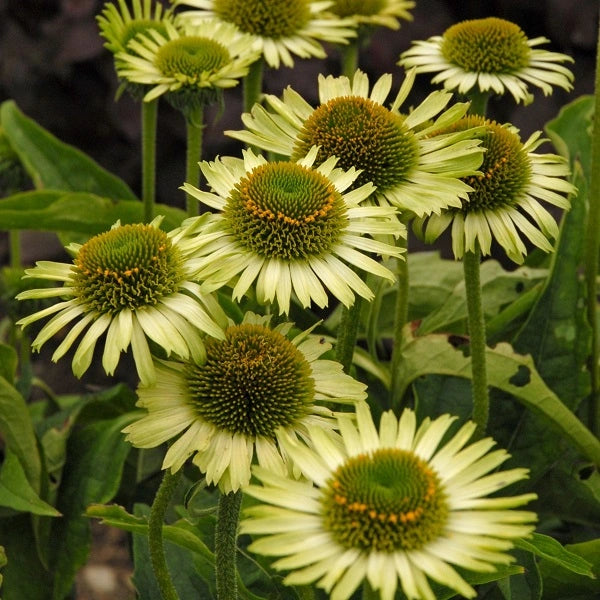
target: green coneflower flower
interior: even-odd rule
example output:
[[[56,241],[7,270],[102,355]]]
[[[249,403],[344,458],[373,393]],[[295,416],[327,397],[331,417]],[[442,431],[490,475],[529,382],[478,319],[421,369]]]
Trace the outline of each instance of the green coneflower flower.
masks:
[[[207,289],[215,289],[231,282],[239,276],[233,288],[233,299],[240,299],[255,281],[258,301],[262,303],[277,300],[280,313],[288,313],[293,289],[301,305],[307,308],[313,301],[321,308],[328,305],[327,290],[347,306],[354,302],[355,293],[368,299],[373,298],[373,293],[351,267],[393,280],[393,273],[365,253],[399,257],[401,250],[389,244],[365,237],[380,234],[404,237],[406,228],[396,219],[396,211],[392,207],[360,206],[361,202],[371,194],[373,187],[370,183],[345,194],[359,173],[355,170],[344,171],[335,168],[336,158],[329,159],[317,168],[312,168],[318,149],[314,148],[299,162],[269,162],[247,150],[243,159],[227,158],[211,163],[201,162],[201,169],[215,193],[203,192],[188,184],[182,186],[186,192],[219,212],[211,225],[196,237],[197,244],[195,266]]]
[[[333,5],[328,8],[328,11],[339,17],[344,18],[348,17],[353,19],[358,25],[375,26],[381,26],[396,30],[400,27],[399,19],[411,21],[413,17],[409,11],[410,9],[414,8],[415,4],[414,0],[334,0]]]
[[[419,73],[437,72],[431,83],[443,83],[444,87],[464,94],[473,89],[482,92],[492,91],[498,94],[511,93],[516,101],[530,102],[532,97],[528,90],[528,83],[538,87],[547,95],[552,94],[552,86],[558,86],[568,91],[572,89],[573,76],[570,70],[560,64],[567,61],[572,62],[572,58],[566,55],[535,48],[550,41],[543,37],[529,39],[517,24],[502,19],[492,17],[484,19],[469,20],[453,25],[441,36],[434,36],[425,41],[414,42],[413,47],[401,54],[399,64],[408,69],[415,67]]]
[[[504,249],[511,260],[521,264],[527,252],[520,233],[536,246],[547,252],[553,249],[548,238],[556,238],[559,229],[553,217],[541,204],[542,200],[565,210],[570,209],[570,201],[562,195],[576,192],[574,186],[563,179],[570,174],[567,161],[555,154],[538,154],[533,152],[546,140],[540,137],[542,132],[536,132],[527,141],[522,142],[515,127],[507,125],[501,125],[478,116],[470,116],[457,123],[455,129],[484,125],[487,131],[481,138],[486,151],[481,169],[482,175],[465,179],[473,189],[463,207],[458,209],[451,208],[438,215],[434,215],[413,221],[414,230],[429,243],[433,241],[452,223],[452,244],[455,257],[460,259],[466,251],[474,251],[477,241],[484,256],[490,254],[492,239],[496,240]]]
[[[150,385],[156,378],[147,338],[151,339],[165,350],[167,354],[174,353],[183,358],[192,357],[198,361],[205,355],[201,331],[220,339],[224,337],[222,326],[226,324],[225,315],[215,299],[200,291],[200,286],[189,278],[189,258],[181,241],[191,230],[176,230],[167,234],[158,228],[162,217],[157,217],[151,224],[115,225],[110,231],[97,235],[84,244],[71,244],[68,248],[75,256],[72,264],[44,261],[38,262],[35,268],[26,270],[27,277],[64,282],[63,286],[46,289],[33,289],[21,293],[16,297],[21,300],[36,298],[69,298],[20,320],[18,324],[24,326],[51,315],[55,315],[41,330],[31,346],[36,350],[68,324],[75,323],[51,357],[56,362],[72,347],[78,336],[87,328],[74,354],[72,365],[74,374],[80,378],[90,366],[97,341],[106,332],[102,363],[107,374],[113,373],[120,359],[120,353],[131,346],[138,374],[142,382]]]
[[[504,450],[489,451],[495,442],[487,438],[466,446],[476,427],[470,421],[439,449],[440,443],[454,419],[448,415],[425,421],[417,428],[414,412],[406,409],[398,420],[391,411],[383,414],[378,432],[375,427],[367,405],[359,402],[356,425],[348,413],[337,415],[342,440],[335,439],[336,433],[311,430],[309,447],[282,434],[280,444],[310,482],[296,481],[258,466],[253,471],[263,485],[249,485],[244,492],[262,502],[246,510],[241,526],[241,533],[264,535],[248,547],[258,554],[280,557],[273,565],[274,569],[292,571],[283,581],[290,585],[306,585],[314,582],[328,593],[331,600],[346,600],[365,579],[383,600],[393,600],[399,583],[408,600],[435,600],[428,577],[471,599],[477,594],[452,566],[475,571],[493,572],[496,564],[508,564],[514,560],[507,552],[513,545],[511,540],[531,534],[536,516],[531,512],[511,510],[536,498],[535,494],[489,498],[485,496],[527,477],[526,468],[491,473],[509,457]]]
[[[324,12],[329,6],[331,2],[316,0],[175,0],[173,4],[190,6],[201,10],[189,10],[178,14],[182,20],[198,23],[207,18],[215,18],[220,21],[235,25],[241,31],[251,36],[260,49],[262,55],[269,66],[279,68],[280,64],[290,67],[294,66],[293,54],[302,58],[325,58],[326,53],[319,41],[347,44],[349,38],[356,36],[353,26],[353,21],[349,19],[327,18]]]
[[[115,57],[115,70],[119,73],[119,60],[116,55],[127,50],[129,42],[139,34],[148,34],[152,31],[158,32],[162,35],[166,35],[166,22],[173,23],[171,11],[165,11],[163,5],[154,0],[133,0],[131,10],[125,0],[117,0],[117,4],[113,2],[106,3],[101,14],[96,18],[100,31],[100,35],[107,41],[104,45]],[[124,89],[128,91],[134,98],[142,98],[147,91],[144,86],[130,81],[119,75]]]
[[[209,20],[194,26],[188,26],[181,30],[166,22],[164,34],[154,31],[147,35],[141,34],[129,42],[126,50],[116,54],[119,61],[118,74],[130,81],[152,86],[143,99],[148,102],[166,93],[166,97],[177,109],[193,111],[197,107],[201,108],[215,100],[223,89],[238,85],[239,79],[245,76],[251,63],[259,58],[259,51],[253,48],[251,38],[239,32],[233,25]]]
[[[341,364],[318,358],[331,347],[320,336],[309,335],[310,330],[291,337],[291,322],[270,328],[269,318],[247,313],[241,324],[227,327],[224,340],[207,339],[205,360],[184,362],[162,361],[157,364],[157,382],[155,386],[140,386],[138,405],[148,410],[148,414],[126,428],[127,438],[134,446],[152,448],[175,438],[164,459],[163,468],[177,471],[190,455],[211,484],[217,484],[225,494],[248,484],[254,455],[258,463],[273,472],[283,475],[294,470],[286,454],[279,446],[280,435],[305,438],[316,429],[330,429],[335,426],[332,411],[318,402],[354,403],[364,399],[366,386],[343,373]]]
[[[354,185],[370,182],[376,185],[376,197],[405,211],[420,215],[438,212],[448,206],[459,206],[471,188],[457,178],[474,173],[481,162],[481,150],[471,131],[463,131],[450,135],[430,137],[431,133],[460,119],[467,112],[468,104],[456,104],[444,111],[452,95],[442,91],[434,92],[406,116],[398,110],[412,88],[414,73],[408,74],[390,108],[384,106],[392,85],[391,74],[382,75],[369,92],[369,79],[358,69],[351,82],[347,77],[319,76],[320,105],[315,109],[289,87],[284,92],[282,101],[272,94],[265,97],[273,113],[256,104],[250,113],[241,116],[247,131],[225,131],[228,135],[249,144],[296,160],[306,154],[314,144],[320,146],[316,164],[322,163],[331,156],[337,156],[341,168],[348,169],[352,167],[362,170]]]

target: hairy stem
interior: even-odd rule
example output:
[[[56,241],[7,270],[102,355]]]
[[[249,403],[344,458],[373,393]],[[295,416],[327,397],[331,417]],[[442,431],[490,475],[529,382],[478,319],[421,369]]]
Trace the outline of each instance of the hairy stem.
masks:
[[[180,600],[169,573],[164,552],[162,530],[166,511],[180,477],[181,471],[172,473],[168,468],[165,472],[151,508],[148,524],[148,534],[150,557],[153,570],[159,587],[164,600]]]
[[[220,494],[215,532],[215,557],[216,565],[215,569],[217,596],[217,600],[236,600],[238,596],[237,587],[237,571],[236,567],[237,549],[237,534],[242,496],[241,491],[224,494]]]
[[[158,104],[158,98],[149,102],[142,102],[141,117],[142,115],[142,199],[144,206],[144,222],[148,222],[152,221],[154,215],[155,191],[156,165],[156,139]]]

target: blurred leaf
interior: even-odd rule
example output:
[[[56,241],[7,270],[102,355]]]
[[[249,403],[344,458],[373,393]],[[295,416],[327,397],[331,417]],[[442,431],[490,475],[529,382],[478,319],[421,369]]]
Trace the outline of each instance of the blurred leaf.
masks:
[[[31,517],[27,515],[19,515],[14,517],[0,519],[0,535],[7,560],[3,569],[3,581],[2,596],[3,600],[50,600],[52,593],[52,576],[41,564],[35,551],[35,541],[31,527]]]
[[[123,465],[131,447],[125,441],[121,430],[136,417],[132,412],[115,417],[92,422],[79,429],[73,431],[68,442],[67,460],[63,473],[63,481],[59,491],[57,507],[63,514],[65,518],[56,521],[52,531],[52,538],[51,542],[55,561],[53,565],[54,579],[53,600],[61,600],[68,593],[78,569],[85,564],[89,553],[90,539],[89,521],[83,516],[88,505],[95,502],[108,502],[114,497],[120,484]]]
[[[555,539],[551,537],[534,532],[530,538],[524,538],[515,540],[515,546],[520,549],[534,554],[558,565],[565,569],[584,576],[594,578],[594,574],[590,563],[581,557],[567,550]]]
[[[0,545],[0,569],[1,569],[6,566],[7,562],[7,559],[4,547]],[[0,587],[2,586],[3,578],[3,576],[0,572]]]
[[[28,409],[24,399],[13,386],[8,383],[4,377],[0,377],[0,432],[4,437],[7,448],[14,453],[20,462],[29,483],[35,493],[39,493],[41,489],[41,476],[42,468],[36,438]]]
[[[105,170],[89,157],[79,150],[61,141],[21,112],[14,101],[5,101],[0,108],[0,119],[5,135],[38,189],[51,189],[88,192],[117,200],[133,200],[137,197],[122,180]]]
[[[593,565],[594,579],[577,574],[560,566],[551,561],[541,560],[539,564],[544,586],[544,600],[597,600],[600,596],[600,551],[600,538],[576,544],[566,545],[565,548],[571,553],[579,556]]]
[[[8,449],[5,454],[4,461],[0,470],[0,506],[8,507],[20,512],[27,512],[39,515],[52,516],[60,516],[60,514],[55,508],[44,502],[32,488],[27,479],[26,475],[20,462],[16,455]]]
[[[14,382],[16,376],[17,360],[17,353],[13,347],[0,343],[0,376],[10,383]]]
[[[68,192],[56,190],[42,190],[23,192],[0,200],[0,220],[3,229],[21,229],[80,233],[90,236],[106,231],[118,220],[123,224],[144,222],[143,205],[139,201],[124,200],[116,202],[107,197],[85,192]],[[162,225],[162,229],[169,230],[178,227],[186,216],[185,212],[178,208],[157,204],[154,213],[165,215]]]

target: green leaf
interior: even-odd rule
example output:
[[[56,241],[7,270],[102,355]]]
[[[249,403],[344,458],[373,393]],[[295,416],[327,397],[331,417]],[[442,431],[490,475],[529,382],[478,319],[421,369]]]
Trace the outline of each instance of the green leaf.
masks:
[[[39,493],[41,489],[41,477],[42,467],[35,434],[28,409],[24,399],[13,386],[8,383],[4,377],[0,377],[0,432],[3,436],[7,447],[19,460],[29,483],[34,492]]]
[[[17,353],[13,347],[0,343],[0,376],[4,378],[8,382],[14,382],[16,376],[17,360]]]
[[[482,301],[486,318],[490,318],[498,313],[502,307],[516,300],[522,294],[527,291],[547,275],[546,270],[521,267],[513,271],[506,271],[496,260],[487,260],[481,264],[481,283]],[[423,335],[437,331],[461,333],[466,331],[467,310],[464,277],[452,288],[449,295],[437,309],[424,317],[418,330],[419,335]]]
[[[5,550],[3,546],[0,546],[0,569],[1,569],[6,566],[7,562],[7,559]],[[0,572],[0,587],[2,586],[3,578],[3,576]]]
[[[90,423],[80,429],[74,429],[68,441],[67,461],[63,473],[63,481],[59,491],[57,507],[63,514],[65,518],[56,521],[52,531],[52,538],[51,542],[55,561],[53,565],[54,579],[53,600],[61,600],[67,594],[72,585],[76,572],[86,561],[89,553],[90,539],[89,521],[84,516],[87,505],[96,502],[108,502],[114,497],[120,484],[123,465],[131,448],[125,441],[121,430],[135,418],[135,413],[127,413],[119,416]]]
[[[91,236],[108,230],[119,218],[122,224],[143,222],[143,206],[140,202],[128,200],[114,201],[107,197],[85,192],[66,192],[58,190],[40,190],[20,193],[0,200],[0,219],[3,229],[23,229],[45,231],[75,232]],[[179,226],[187,214],[180,209],[157,203],[154,214],[166,216],[162,224],[163,229],[168,230]]]
[[[87,517],[100,518],[102,523],[116,527],[132,533],[139,533],[147,536],[147,518],[135,516],[127,512],[124,508],[117,505],[108,505],[92,504],[87,509],[85,513]],[[197,554],[214,564],[214,554],[198,536],[196,532],[189,531],[183,520],[163,527],[163,538]]]
[[[585,95],[562,107],[557,117],[548,123],[546,127],[546,132],[557,150],[561,155],[568,159],[572,165],[576,160],[582,164],[584,172],[588,177],[591,164],[591,132],[593,121],[595,98],[590,95]]]
[[[536,555],[575,573],[588,577],[594,578],[595,576],[592,570],[592,565],[587,561],[581,557],[567,550],[555,539],[551,537],[537,533],[533,533],[531,538],[522,538],[514,541],[516,547]]]
[[[546,428],[550,425],[584,455],[596,464],[600,462],[600,442],[559,399],[548,387],[538,373],[531,357],[518,354],[505,342],[493,348],[488,348],[486,352],[489,385],[508,393],[521,402],[526,408],[543,417],[543,423]],[[400,378],[405,388],[418,377],[430,374],[447,375],[470,379],[471,375],[471,360],[460,351],[449,343],[448,337],[440,334],[431,334],[427,336],[413,337],[408,325],[405,329],[405,346],[403,350]]]
[[[27,479],[26,475],[20,462],[16,455],[12,451],[7,451],[0,472],[0,506],[8,507],[20,512],[29,512],[34,514],[54,517],[61,515],[56,509],[42,500],[32,488]]]
[[[0,519],[0,538],[4,547],[7,559],[3,570],[3,581],[2,594],[3,600],[50,600],[52,593],[52,574],[45,570],[40,562],[37,554],[34,550],[35,546],[35,540],[31,526],[31,516],[22,514],[9,518]]]
[[[580,575],[564,568],[553,561],[542,559],[539,564],[544,586],[544,600],[594,600],[600,596],[600,557],[600,538],[576,544],[566,545],[565,548],[571,553],[577,555],[593,565],[594,579]]]
[[[0,108],[0,119],[5,135],[38,189],[55,189],[69,191],[85,191],[114,199],[133,200],[137,197],[122,180],[105,170],[89,157],[77,149],[61,141],[21,112],[14,101],[5,101]]]

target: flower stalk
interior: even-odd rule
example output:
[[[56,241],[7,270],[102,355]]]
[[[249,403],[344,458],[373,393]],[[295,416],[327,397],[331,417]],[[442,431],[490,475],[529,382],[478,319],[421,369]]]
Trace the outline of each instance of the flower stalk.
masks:
[[[243,81],[243,92],[244,108],[245,112],[250,112],[255,103],[260,102],[262,90],[264,66],[264,60],[260,58],[250,65],[249,70]]]
[[[485,433],[489,415],[489,395],[487,383],[486,348],[486,340],[485,323],[483,315],[480,278],[480,261],[481,255],[478,244],[474,251],[468,251],[464,253],[463,262],[468,318],[468,330],[470,338],[471,353],[472,387],[473,406],[472,417],[477,426],[475,437],[481,438]]]
[[[141,117],[142,115],[142,199],[144,206],[144,222],[151,222],[154,216],[155,190],[156,164],[156,138],[158,106],[158,98],[147,102],[142,102]]]
[[[242,492],[238,491],[220,495],[219,499],[215,532],[215,568],[217,600],[234,600],[238,597],[236,573],[237,535],[242,497]]]
[[[166,511],[179,480],[182,471],[173,472],[167,468],[151,508],[148,524],[148,536],[151,564],[160,590],[164,600],[179,600],[179,596],[169,573],[164,551],[162,531]]]
[[[403,399],[405,387],[400,379],[400,365],[402,360],[403,338],[403,331],[408,319],[409,272],[407,258],[403,259],[397,259],[397,291],[394,321],[394,335],[391,364],[391,406],[396,410],[403,408]]]
[[[203,109],[198,108],[194,116],[194,121],[188,118],[186,120],[187,145],[186,152],[186,182],[196,187],[199,185],[200,178],[199,163],[202,151],[203,131]],[[194,216],[198,214],[198,203],[188,192],[186,195],[186,208],[188,216]]]
[[[360,317],[360,312],[362,303],[361,298],[357,296],[354,302],[351,306],[342,308],[342,313],[337,332],[336,355],[336,359],[343,367],[344,373],[349,373],[352,365],[354,350],[357,340]]]

